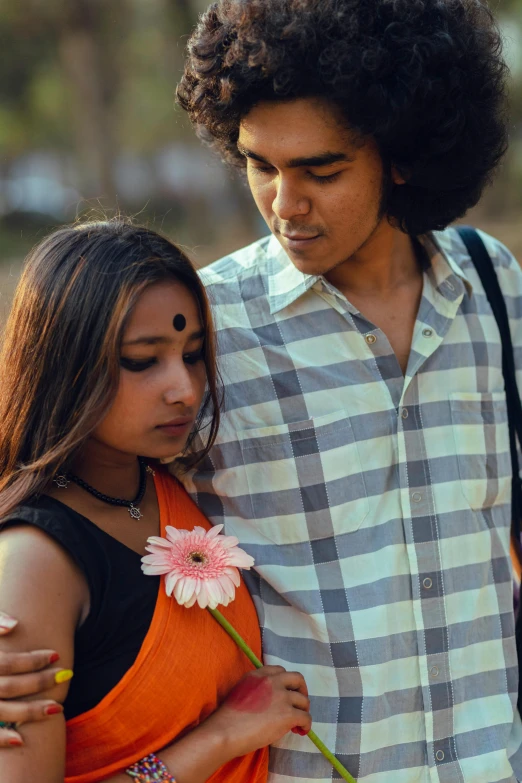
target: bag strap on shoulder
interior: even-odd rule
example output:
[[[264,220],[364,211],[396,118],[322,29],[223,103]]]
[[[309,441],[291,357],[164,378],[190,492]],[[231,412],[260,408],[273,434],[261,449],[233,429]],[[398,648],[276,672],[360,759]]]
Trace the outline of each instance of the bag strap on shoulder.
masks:
[[[468,251],[479,276],[500,332],[502,347],[502,365],[507,403],[510,449],[513,475],[512,480],[512,533],[516,544],[520,551],[520,518],[522,511],[522,483],[520,479],[517,440],[522,446],[522,406],[516,380],[514,354],[508,315],[505,301],[492,260],[481,237],[474,228],[467,226],[458,226],[457,230]]]

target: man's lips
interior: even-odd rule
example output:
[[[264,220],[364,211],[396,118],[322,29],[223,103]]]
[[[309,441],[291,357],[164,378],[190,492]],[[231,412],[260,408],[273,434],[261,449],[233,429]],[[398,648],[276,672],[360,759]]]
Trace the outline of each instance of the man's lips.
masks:
[[[289,241],[309,241],[317,238],[321,235],[317,234],[313,235],[299,234],[290,234],[282,233],[282,236]]]
[[[282,241],[283,246],[290,252],[303,252],[309,249],[313,244],[321,238],[321,234],[310,235],[310,234],[297,233],[293,234],[287,233],[281,233]]]

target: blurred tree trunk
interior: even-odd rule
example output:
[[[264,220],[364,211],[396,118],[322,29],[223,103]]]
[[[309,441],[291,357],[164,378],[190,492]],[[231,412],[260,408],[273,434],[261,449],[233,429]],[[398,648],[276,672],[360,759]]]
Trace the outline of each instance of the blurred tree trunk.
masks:
[[[83,191],[87,197],[101,198],[105,206],[114,206],[117,198],[114,176],[114,161],[116,148],[115,105],[120,85],[118,54],[119,35],[114,35],[114,27],[124,27],[126,18],[126,0],[111,0],[110,5],[101,0],[62,0],[60,12],[54,17],[57,26],[59,55],[69,87],[72,125],[82,168]],[[105,35],[108,26],[112,26],[111,35]]]

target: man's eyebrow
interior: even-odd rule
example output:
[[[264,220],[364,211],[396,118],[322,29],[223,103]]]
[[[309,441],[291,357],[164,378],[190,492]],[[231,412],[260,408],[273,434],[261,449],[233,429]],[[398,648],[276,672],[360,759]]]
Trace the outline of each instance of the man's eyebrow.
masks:
[[[122,347],[141,345],[153,345],[169,343],[171,342],[170,338],[163,336],[142,335],[132,340],[123,342]],[[187,341],[193,341],[201,339],[205,337],[205,329],[201,329],[188,336]]]
[[[329,152],[327,151],[310,156],[306,156],[293,158],[287,161],[286,165],[290,168],[295,168],[307,166],[312,167],[325,167],[338,162],[351,162],[355,159],[349,156],[345,153],[339,152]],[[258,161],[267,165],[271,165],[268,160],[253,151],[246,148],[238,144],[238,150],[244,157]]]

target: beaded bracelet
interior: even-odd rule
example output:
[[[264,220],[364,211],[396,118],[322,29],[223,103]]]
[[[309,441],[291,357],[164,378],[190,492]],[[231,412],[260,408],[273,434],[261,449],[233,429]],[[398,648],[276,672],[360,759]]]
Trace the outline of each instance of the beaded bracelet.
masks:
[[[169,772],[167,768],[161,760],[153,753],[151,753],[125,770],[126,774],[140,783],[176,783],[175,778]]]

